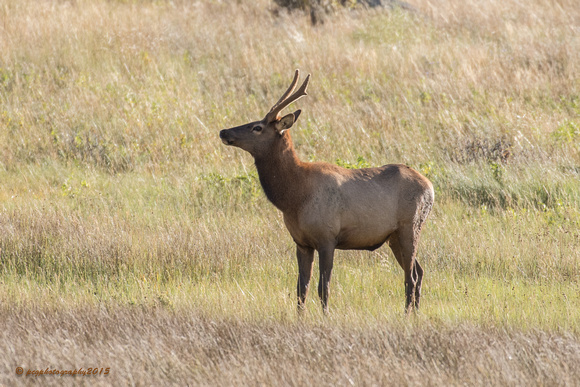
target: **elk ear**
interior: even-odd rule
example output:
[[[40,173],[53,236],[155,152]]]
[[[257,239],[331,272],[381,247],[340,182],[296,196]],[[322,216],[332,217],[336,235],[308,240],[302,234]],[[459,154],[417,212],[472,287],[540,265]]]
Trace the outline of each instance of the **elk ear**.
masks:
[[[276,121],[275,127],[277,131],[279,134],[283,134],[286,130],[290,129],[299,116],[302,110],[298,110],[295,112],[287,115],[282,118],[277,122]]]

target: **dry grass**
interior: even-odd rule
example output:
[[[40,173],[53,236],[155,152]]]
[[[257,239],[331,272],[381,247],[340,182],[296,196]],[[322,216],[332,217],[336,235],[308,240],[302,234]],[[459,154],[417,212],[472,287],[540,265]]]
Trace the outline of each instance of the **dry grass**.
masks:
[[[5,324],[0,349],[3,368],[0,383],[16,383],[15,367],[112,367],[114,376],[89,380],[107,384],[272,384],[283,378],[286,383],[369,384],[578,384],[580,305],[580,12],[574,1],[414,1],[418,15],[401,11],[361,10],[338,12],[316,29],[300,14],[273,16],[270,1],[225,3],[209,1],[0,1],[0,318]],[[292,134],[303,160],[323,160],[351,166],[404,162],[426,174],[436,186],[436,205],[425,230],[418,255],[426,272],[421,315],[408,320],[403,315],[403,274],[388,251],[338,253],[332,286],[330,319],[324,319],[315,296],[308,299],[308,316],[297,322],[294,294],[296,272],[293,244],[278,212],[265,200],[248,154],[221,145],[217,130],[261,117],[289,83],[294,67],[313,74],[308,97],[298,103],[304,112]],[[44,377],[41,384],[61,381]]]
[[[270,322],[251,323],[237,320],[209,318],[192,312],[171,313],[163,309],[121,308],[96,308],[50,311],[33,308],[15,311],[2,308],[1,317],[4,324],[0,342],[1,365],[5,372],[0,377],[0,383],[12,385],[16,382],[46,385],[220,385],[306,385],[314,382],[324,385],[575,385],[580,379],[580,343],[576,337],[539,332],[523,333],[511,330],[483,329],[466,324],[452,327],[426,323],[416,325],[411,321],[392,322],[382,326],[364,325],[344,327],[327,324],[305,324]],[[19,366],[26,371],[38,369],[110,368],[109,376],[15,376],[15,369]]]

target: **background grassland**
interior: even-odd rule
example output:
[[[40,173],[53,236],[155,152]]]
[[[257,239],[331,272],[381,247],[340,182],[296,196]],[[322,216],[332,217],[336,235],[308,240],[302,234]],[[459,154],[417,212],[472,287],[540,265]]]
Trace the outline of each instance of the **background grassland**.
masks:
[[[326,384],[577,384],[580,379],[580,107],[580,12],[574,1],[414,1],[419,12],[357,10],[336,14],[316,29],[300,14],[274,16],[268,1],[226,3],[210,1],[0,1],[0,312],[4,327],[0,341],[1,383],[15,383],[14,369],[113,367],[110,379],[68,380],[73,383],[134,384],[270,384],[281,379],[290,384],[309,383],[314,372]],[[313,74],[308,96],[297,104],[304,111],[292,133],[300,158],[356,167],[402,162],[417,169],[434,181],[437,202],[422,236],[419,257],[426,271],[422,311],[413,318],[403,317],[403,276],[389,251],[337,253],[329,318],[323,318],[314,292],[308,299],[308,316],[297,322],[294,295],[296,273],[293,244],[277,211],[264,199],[250,155],[220,144],[218,130],[260,118],[285,89],[296,67]],[[63,382],[45,377],[41,384]]]

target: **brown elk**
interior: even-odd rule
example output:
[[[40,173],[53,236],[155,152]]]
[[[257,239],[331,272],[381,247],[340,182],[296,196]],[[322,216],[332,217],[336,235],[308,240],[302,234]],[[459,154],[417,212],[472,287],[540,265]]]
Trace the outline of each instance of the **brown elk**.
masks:
[[[302,162],[296,155],[289,130],[300,115],[300,109],[281,118],[280,113],[283,109],[306,94],[310,73],[298,90],[293,94],[300,76],[297,69],[292,84],[262,120],[219,131],[220,138],[225,144],[238,147],[253,155],[261,184],[267,197],[283,214],[284,222],[296,245],[299,272],[297,288],[298,309],[303,310],[313,268],[314,250],[318,250],[320,271],[318,290],[324,312],[328,310],[329,285],[331,277],[335,249],[375,250],[387,242],[405,275],[406,311],[419,306],[423,270],[416,258],[417,247],[421,229],[433,205],[434,193],[431,182],[415,170],[400,164],[390,164],[375,168],[349,169],[323,162]]]

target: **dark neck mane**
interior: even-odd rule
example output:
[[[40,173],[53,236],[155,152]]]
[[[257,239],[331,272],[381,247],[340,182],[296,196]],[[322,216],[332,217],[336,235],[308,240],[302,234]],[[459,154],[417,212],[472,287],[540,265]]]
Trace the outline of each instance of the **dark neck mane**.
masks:
[[[300,161],[294,149],[291,137],[289,131],[286,131],[267,154],[259,157],[255,157],[255,163],[261,184],[268,199],[279,209],[283,212],[296,210],[304,200],[304,193],[307,181],[304,175],[305,172],[304,163]]]

